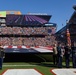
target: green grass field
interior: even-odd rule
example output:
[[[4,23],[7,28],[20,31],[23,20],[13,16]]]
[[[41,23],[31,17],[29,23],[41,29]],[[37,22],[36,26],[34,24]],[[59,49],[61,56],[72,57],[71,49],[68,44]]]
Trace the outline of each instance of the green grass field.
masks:
[[[50,71],[51,69],[53,69],[53,68],[57,68],[55,65],[54,66],[52,62],[41,62],[41,63],[35,63],[35,62],[11,62],[11,63],[8,62],[8,63],[3,63],[3,67],[2,70],[0,70],[0,75],[1,75],[2,72],[4,72],[5,70],[7,70],[7,69],[28,69],[29,68],[32,69],[34,68],[37,69],[39,72],[41,72],[42,74],[44,74],[44,75],[53,75]],[[63,63],[63,67],[65,67],[65,63]],[[71,63],[70,64],[71,64]],[[72,65],[71,65],[72,66]]]
[[[21,62],[17,63],[19,62],[15,63],[16,62],[12,63],[3,63],[3,68],[4,69],[0,70],[0,74],[7,69],[12,69],[10,68],[15,69],[23,69],[32,68],[30,69],[34,68],[38,70],[40,72],[45,75],[53,75],[50,73],[50,69],[54,68],[50,66],[52,65],[50,62],[46,64],[47,63],[30,63],[32,62],[28,63],[30,62],[26,63],[21,63],[23,62],[19,63]],[[6,65],[12,65],[10,66],[4,66]],[[14,66],[14,65],[18,65],[18,66]],[[20,65],[21,66],[19,66],[19,65]]]
[[[43,60],[43,62],[38,62],[38,61],[37,62],[26,62],[26,61],[23,61],[23,62],[16,62],[14,61],[14,62],[5,62],[3,63],[3,67],[2,70],[0,70],[0,75],[1,75],[4,71],[8,69],[27,69],[30,68],[30,69],[37,69],[39,72],[41,72],[43,75],[53,75],[50,71],[51,69],[57,68],[57,66],[53,65],[53,62],[52,61],[53,61],[53,57],[52,57],[52,54],[36,54],[35,55],[33,54],[33,55],[30,55],[30,58],[34,58],[30,60],[39,60],[40,59],[40,60]],[[65,68],[65,63],[63,58],[63,68]],[[28,59],[26,57],[29,57],[29,55],[28,55],[24,57],[25,59],[24,60]],[[70,62],[70,67],[72,67],[72,63]],[[14,57],[14,59],[17,57]],[[12,59],[9,59],[9,60],[12,60]],[[20,56],[22,56],[20,55]],[[29,59],[29,58],[28,58]],[[17,59],[16,59],[17,60]]]

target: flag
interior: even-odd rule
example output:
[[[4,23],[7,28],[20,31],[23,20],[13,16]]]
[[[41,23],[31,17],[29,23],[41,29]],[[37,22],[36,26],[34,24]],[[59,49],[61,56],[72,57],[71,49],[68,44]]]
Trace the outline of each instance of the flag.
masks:
[[[71,41],[69,29],[67,29],[67,42],[71,47]]]

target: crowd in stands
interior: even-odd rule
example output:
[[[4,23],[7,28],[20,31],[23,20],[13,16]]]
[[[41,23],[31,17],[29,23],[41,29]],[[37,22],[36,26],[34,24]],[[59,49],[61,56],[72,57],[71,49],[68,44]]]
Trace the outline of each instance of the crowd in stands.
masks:
[[[30,46],[40,46],[38,45],[42,46],[44,46],[53,45],[51,44],[55,41],[55,37],[50,34],[54,34],[56,29],[54,28],[56,27],[0,27],[0,42],[2,42],[4,46],[12,45],[13,46],[23,46],[21,45]],[[33,35],[44,35],[43,37],[37,36],[39,37]],[[30,34],[30,37],[26,37],[25,35],[29,36]],[[24,37],[20,36],[20,35],[24,35]],[[19,36],[16,37],[16,35],[19,35]],[[6,36],[3,36],[4,35]],[[12,35],[14,36],[11,36]],[[32,35],[34,36],[31,36]]]
[[[21,45],[30,46],[40,46],[38,45],[43,46],[48,46],[53,45],[51,44],[55,41],[55,37],[53,36],[46,36],[44,37],[0,37],[0,41],[2,42],[4,46],[12,45],[13,46],[23,46]]]
[[[0,27],[0,35],[4,35],[8,34],[8,35],[12,34],[21,35],[35,35],[39,34],[43,35],[54,34],[56,29],[54,28],[56,27],[22,27],[24,28],[20,27]]]

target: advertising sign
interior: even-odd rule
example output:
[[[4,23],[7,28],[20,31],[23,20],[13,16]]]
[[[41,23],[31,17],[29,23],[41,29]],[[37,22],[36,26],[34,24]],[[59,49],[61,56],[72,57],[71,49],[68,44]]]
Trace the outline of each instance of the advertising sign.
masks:
[[[0,17],[6,17],[6,11],[0,11]]]

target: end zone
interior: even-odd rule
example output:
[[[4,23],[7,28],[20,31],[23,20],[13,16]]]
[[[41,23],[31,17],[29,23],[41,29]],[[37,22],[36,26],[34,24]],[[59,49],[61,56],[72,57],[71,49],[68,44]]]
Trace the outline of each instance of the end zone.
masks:
[[[76,75],[76,69],[53,69],[51,70],[50,71],[55,75]]]
[[[3,75],[44,75],[42,73],[35,69],[8,69],[1,74]]]

